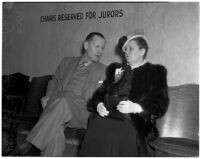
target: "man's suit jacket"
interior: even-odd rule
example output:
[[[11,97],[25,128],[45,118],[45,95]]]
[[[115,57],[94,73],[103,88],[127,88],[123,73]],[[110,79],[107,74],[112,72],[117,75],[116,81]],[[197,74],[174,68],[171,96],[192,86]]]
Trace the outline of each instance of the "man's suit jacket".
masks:
[[[65,57],[61,62],[58,67],[54,76],[52,77],[54,78],[50,81],[49,82],[47,87],[46,96],[48,96],[52,98],[59,96],[59,94],[63,94],[62,93],[66,87],[73,73],[78,66],[81,59],[81,57]],[[95,62],[91,64],[92,66],[83,89],[81,95],[82,93],[82,96],[85,100],[86,101],[91,97],[94,92],[100,85],[99,81],[100,81],[104,80],[105,76],[105,67],[107,67],[103,64],[98,62]]]
[[[57,143],[58,138],[54,136],[58,135],[60,140],[63,136],[64,127],[68,124],[72,127],[79,128],[86,128],[88,120],[89,114],[86,107],[87,100],[90,98],[99,85],[99,80],[103,80],[104,76],[105,66],[100,63],[94,63],[90,64],[90,68],[88,68],[89,73],[86,80],[85,79],[84,87],[81,91],[82,96],[76,96],[69,91],[65,91],[67,88],[71,78],[76,70],[82,57],[71,57],[69,58],[64,58],[58,67],[56,72],[51,81],[49,81],[47,88],[46,95],[50,97],[46,106],[41,115],[39,120],[32,130],[28,136],[26,140],[34,145],[41,150],[44,150],[48,144],[52,141],[56,141]],[[61,145],[58,144],[59,149],[62,149],[62,142]],[[45,149],[45,154],[47,151]],[[49,153],[53,152],[48,152]]]

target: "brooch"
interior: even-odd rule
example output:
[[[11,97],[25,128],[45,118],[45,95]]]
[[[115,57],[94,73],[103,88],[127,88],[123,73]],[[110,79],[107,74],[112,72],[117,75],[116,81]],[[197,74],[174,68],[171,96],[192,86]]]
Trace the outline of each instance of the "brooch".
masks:
[[[114,83],[117,83],[122,77],[124,70],[122,68],[121,66],[121,68],[117,68],[115,71],[115,79]]]

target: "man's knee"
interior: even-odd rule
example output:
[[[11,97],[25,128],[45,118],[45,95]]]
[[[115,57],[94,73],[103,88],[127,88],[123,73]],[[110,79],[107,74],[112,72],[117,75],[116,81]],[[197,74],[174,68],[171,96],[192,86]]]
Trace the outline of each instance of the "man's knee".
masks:
[[[57,102],[56,109],[60,109],[58,110],[66,114],[68,117],[69,118],[71,119],[72,117],[72,113],[66,98],[64,97],[59,97],[58,99],[57,97]]]
[[[43,113],[45,112],[46,113],[50,111],[53,112],[68,113],[72,114],[71,113],[71,111],[67,101],[66,98],[62,97],[58,97],[60,98],[57,98],[42,111],[44,111]]]
[[[69,108],[68,102],[67,101],[65,97],[60,97],[56,99],[55,102],[56,105],[60,105],[58,106],[66,109],[67,108]]]
[[[57,98],[57,99],[59,103],[65,103],[63,104],[67,103],[67,101],[65,97],[61,97]]]

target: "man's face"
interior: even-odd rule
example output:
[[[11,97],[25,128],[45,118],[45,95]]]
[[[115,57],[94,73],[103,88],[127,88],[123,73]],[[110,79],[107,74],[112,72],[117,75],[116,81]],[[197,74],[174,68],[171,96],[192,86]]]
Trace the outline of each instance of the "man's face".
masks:
[[[96,35],[91,39],[93,40],[84,42],[84,45],[86,57],[87,59],[93,62],[98,62],[100,59],[103,53],[103,51],[105,47],[105,39],[104,39],[101,37],[97,35]]]

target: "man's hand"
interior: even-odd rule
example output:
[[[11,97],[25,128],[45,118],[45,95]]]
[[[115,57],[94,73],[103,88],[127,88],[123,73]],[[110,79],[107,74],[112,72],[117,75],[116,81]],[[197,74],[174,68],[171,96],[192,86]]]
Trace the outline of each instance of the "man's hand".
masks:
[[[42,108],[44,109],[47,104],[47,103],[49,99],[49,97],[47,96],[45,96],[42,98],[41,99]]]
[[[97,107],[97,111],[99,114],[99,115],[103,117],[108,115],[109,113],[110,112],[106,110],[106,108],[102,102],[98,104]]]
[[[133,101],[128,100],[126,101],[121,101],[117,107],[117,110],[122,113],[140,113],[144,110],[142,108],[139,104],[135,103],[131,102]]]

